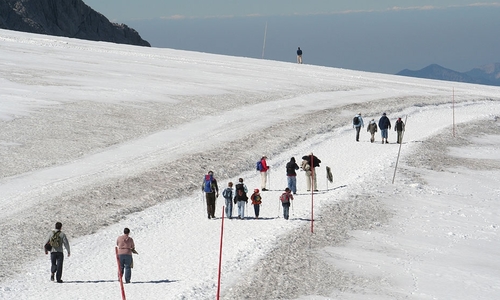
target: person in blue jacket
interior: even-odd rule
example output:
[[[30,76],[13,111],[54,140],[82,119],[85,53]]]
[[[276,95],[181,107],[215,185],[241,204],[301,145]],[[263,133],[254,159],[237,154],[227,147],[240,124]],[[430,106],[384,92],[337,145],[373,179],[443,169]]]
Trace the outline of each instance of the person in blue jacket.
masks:
[[[387,144],[389,143],[387,139],[388,139],[388,132],[391,128],[391,123],[385,112],[384,112],[382,116],[379,120],[379,124],[378,125],[381,133],[382,139],[382,144],[384,144],[384,140]]]

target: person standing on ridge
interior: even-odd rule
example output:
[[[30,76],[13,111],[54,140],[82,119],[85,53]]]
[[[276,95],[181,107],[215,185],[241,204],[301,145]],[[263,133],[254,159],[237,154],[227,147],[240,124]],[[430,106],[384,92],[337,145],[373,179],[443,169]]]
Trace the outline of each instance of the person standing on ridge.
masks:
[[[50,280],[53,281],[56,279],[57,283],[63,283],[62,277],[64,256],[63,250],[63,246],[65,247],[69,258],[70,256],[70,246],[67,238],[65,234],[61,231],[62,227],[62,222],[56,222],[55,226],[55,230],[51,231],[48,236],[45,242],[45,245],[50,244],[51,248],[49,251],[49,249],[45,248],[45,254],[48,254],[50,250],[51,259],[51,275]]]
[[[297,54],[297,62],[298,64],[302,64],[302,49],[301,51],[300,47],[298,47]]]
[[[384,144],[384,140],[387,145],[389,143],[387,139],[388,139],[388,130],[391,129],[391,123],[385,112],[384,112],[382,116],[379,120],[379,124],[378,125],[380,129],[382,138],[382,144]]]
[[[395,124],[395,131],[397,131],[397,143],[401,144],[402,143],[403,133],[405,130],[405,124],[399,117]]]
[[[216,199],[218,196],[218,185],[216,180],[213,176],[213,172],[209,171],[207,175],[205,175],[202,187],[202,191],[205,192],[206,198],[207,207],[208,219],[215,218],[215,213]]]
[[[288,163],[286,165],[286,171],[288,188],[294,193],[292,194],[296,194],[296,172],[299,168],[299,166],[297,165],[294,157],[292,157]]]
[[[359,142],[359,136],[360,130],[363,126],[364,129],[364,124],[363,120],[361,116],[361,113],[358,113],[353,119],[353,128],[357,129],[356,130],[356,141]]]

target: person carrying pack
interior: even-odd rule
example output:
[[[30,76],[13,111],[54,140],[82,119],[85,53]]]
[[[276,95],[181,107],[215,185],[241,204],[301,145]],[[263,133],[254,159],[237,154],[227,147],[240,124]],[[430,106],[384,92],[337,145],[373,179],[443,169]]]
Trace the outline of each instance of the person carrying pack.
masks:
[[[62,222],[56,222],[55,226],[55,230],[51,231],[48,235],[45,242],[44,246],[45,254],[48,254],[50,251],[51,259],[51,275],[50,280],[52,281],[56,280],[58,284],[59,283],[63,283],[62,277],[63,265],[64,258],[63,247],[65,248],[68,254],[68,257],[70,257],[70,246],[68,240],[66,236],[61,230],[62,226]]]
[[[267,156],[265,155],[263,155],[260,160],[261,168],[260,166],[261,182],[261,190],[264,191],[268,191],[267,186],[267,181],[268,171],[270,167],[267,164]]]
[[[282,204],[283,210],[283,215],[286,220],[290,219],[289,218],[289,210],[291,202],[290,201],[294,199],[290,189],[288,187],[284,190],[286,191],[280,196],[280,200]]]
[[[233,203],[232,204],[233,198],[233,191],[232,186],[233,188],[233,183],[231,182],[229,182],[227,187],[223,190],[222,195],[224,197],[226,206],[225,207],[225,212],[227,218],[232,219]]]
[[[363,126],[364,129],[364,124],[363,120],[361,116],[361,113],[358,113],[353,119],[353,128],[357,129],[356,130],[356,141],[359,142],[359,136],[360,130]]]
[[[207,206],[208,219],[215,218],[215,212],[216,198],[217,198],[219,194],[218,185],[216,180],[213,175],[213,171],[209,171],[204,177],[203,183],[202,186],[202,191],[205,193]]]

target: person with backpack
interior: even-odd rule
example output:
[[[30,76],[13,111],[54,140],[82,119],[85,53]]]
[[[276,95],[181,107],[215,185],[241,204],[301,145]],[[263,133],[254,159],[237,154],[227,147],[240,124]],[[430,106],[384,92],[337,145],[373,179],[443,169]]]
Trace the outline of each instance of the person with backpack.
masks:
[[[236,194],[234,198],[234,203],[238,205],[238,219],[244,219],[245,205],[247,204],[248,200],[248,198],[246,194],[243,189],[237,189],[236,192]]]
[[[301,164],[302,169],[306,172],[307,190],[308,191],[310,191],[313,187],[314,191],[318,191],[317,186],[316,170],[315,168],[320,166],[321,160],[315,156],[311,152],[309,155],[305,156],[302,157],[303,160]]]
[[[270,168],[267,164],[267,156],[265,155],[263,155],[260,161],[260,171],[259,169],[261,176],[261,190],[264,191],[268,191],[267,187],[266,189],[267,183],[267,173]]]
[[[207,206],[208,219],[215,218],[216,198],[217,198],[219,194],[218,185],[216,180],[213,175],[213,171],[209,171],[204,177],[203,183],[202,186],[202,191],[205,193]]]
[[[294,157],[292,157],[288,163],[286,165],[286,171],[288,188],[294,193],[292,194],[296,194],[296,170],[299,170],[299,166],[297,165]]]
[[[236,190],[241,189],[246,195],[248,192],[248,190],[246,184],[244,184],[244,179],[239,177],[238,182],[235,187]]]
[[[296,50],[297,56],[297,62],[298,64],[302,64],[302,51],[299,46],[297,52]]]
[[[56,222],[55,226],[55,230],[51,231],[48,236],[45,242],[45,254],[48,254],[50,251],[51,259],[51,275],[50,280],[52,281],[56,280],[58,284],[59,283],[63,283],[62,277],[64,256],[63,249],[63,245],[66,250],[68,254],[68,257],[70,257],[70,246],[66,235],[61,231],[62,227],[62,222]]]
[[[401,144],[402,143],[403,133],[405,130],[405,124],[399,117],[395,124],[395,131],[397,131],[397,143]]]
[[[378,128],[376,123],[373,118],[367,127],[367,132],[370,132],[371,136],[371,140],[370,138],[371,143],[373,143],[375,139],[375,133],[377,132]]]
[[[260,210],[260,206],[262,202],[262,197],[260,196],[259,189],[254,189],[254,193],[250,196],[252,197],[250,198],[254,207],[255,218],[258,219],[259,217]]]
[[[229,217],[227,218],[232,219],[233,203],[233,191],[232,186],[233,188],[233,183],[231,182],[229,182],[227,187],[223,190],[222,195],[224,197],[226,205],[225,209],[226,217]]]
[[[130,283],[131,279],[131,269],[133,264],[133,260],[132,253],[138,254],[135,248],[135,244],[133,238],[129,237],[130,229],[128,228],[124,228],[123,234],[117,238],[116,244],[119,262],[120,264],[121,276],[125,275],[125,283]]]
[[[357,129],[356,130],[356,141],[359,142],[359,136],[360,130],[363,126],[364,129],[364,124],[363,120],[361,116],[361,113],[358,113],[353,119],[353,128]]]
[[[384,144],[384,140],[387,145],[389,143],[387,139],[388,139],[388,130],[391,129],[391,123],[385,112],[384,112],[382,116],[379,120],[378,125],[380,129],[382,138],[382,144]]]
[[[293,196],[289,188],[287,187],[285,190],[285,192],[279,198],[282,204],[283,210],[283,215],[286,220],[290,219],[289,218],[289,210],[291,202],[289,201],[294,200]]]

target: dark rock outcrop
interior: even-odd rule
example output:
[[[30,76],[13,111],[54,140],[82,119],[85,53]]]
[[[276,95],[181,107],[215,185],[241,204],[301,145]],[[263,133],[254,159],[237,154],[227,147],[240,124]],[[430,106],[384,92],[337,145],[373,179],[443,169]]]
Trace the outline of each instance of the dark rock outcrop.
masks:
[[[0,0],[0,28],[4,29],[34,33],[59,36],[97,41],[102,41],[150,47],[149,43],[141,38],[138,32],[124,24],[111,23],[106,17],[92,9],[81,0]]]

